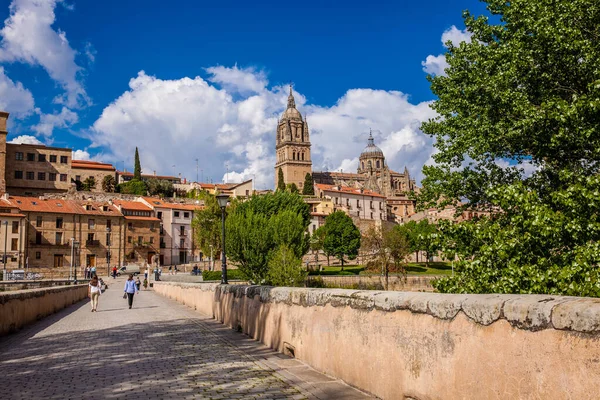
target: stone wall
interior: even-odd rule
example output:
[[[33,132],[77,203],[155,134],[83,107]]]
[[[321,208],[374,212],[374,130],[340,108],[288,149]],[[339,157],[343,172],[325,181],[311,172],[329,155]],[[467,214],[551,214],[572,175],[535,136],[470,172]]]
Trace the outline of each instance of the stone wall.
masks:
[[[378,275],[362,275],[352,276],[307,276],[308,282],[321,280],[326,287],[333,288],[358,289],[381,290],[385,289],[385,277]],[[430,292],[434,291],[432,284],[433,280],[439,278],[439,276],[408,276],[406,277],[394,275],[390,275],[388,281],[388,290],[395,291],[403,291],[414,292],[419,291]]]
[[[451,295],[445,294],[261,287],[254,286],[157,282],[154,287],[156,291],[216,318],[228,326],[241,331],[275,349],[293,355],[320,371],[342,379],[352,385],[384,399],[596,399],[600,390],[600,299],[531,295]]]
[[[15,291],[0,293],[0,336],[17,330],[28,324],[58,311],[87,297],[87,284],[80,285]]]

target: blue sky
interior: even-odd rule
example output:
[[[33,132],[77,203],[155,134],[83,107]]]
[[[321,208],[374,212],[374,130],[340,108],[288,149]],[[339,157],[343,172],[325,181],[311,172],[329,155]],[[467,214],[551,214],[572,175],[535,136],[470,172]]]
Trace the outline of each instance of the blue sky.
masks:
[[[133,166],[133,149],[138,145],[145,173],[178,174],[196,180],[196,157],[204,180],[222,181],[255,178],[259,187],[273,187],[275,121],[285,106],[286,85],[293,80],[298,109],[307,116],[312,135],[314,170],[353,170],[371,127],[392,169],[403,171],[405,164],[418,180],[423,163],[430,162],[433,142],[418,130],[420,122],[433,116],[426,103],[432,99],[425,72],[443,73],[442,36],[453,41],[469,40],[460,15],[465,8],[479,15],[485,10],[479,1],[384,2],[380,1],[315,2],[263,1],[248,2],[154,1],[13,0],[1,2],[0,83],[0,107],[11,113],[9,140],[34,141],[73,148],[77,158],[90,158],[115,163],[119,169]]]

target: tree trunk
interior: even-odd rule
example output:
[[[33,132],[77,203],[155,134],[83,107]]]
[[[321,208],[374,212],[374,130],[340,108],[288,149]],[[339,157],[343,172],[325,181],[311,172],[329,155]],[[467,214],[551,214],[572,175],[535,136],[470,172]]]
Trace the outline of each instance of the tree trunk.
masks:
[[[385,272],[385,290],[388,291],[389,289],[389,267],[388,269],[386,265]]]
[[[416,254],[416,263],[420,262],[419,261],[419,252],[417,249]]]
[[[341,261],[341,271],[344,271],[344,257],[342,254]]]

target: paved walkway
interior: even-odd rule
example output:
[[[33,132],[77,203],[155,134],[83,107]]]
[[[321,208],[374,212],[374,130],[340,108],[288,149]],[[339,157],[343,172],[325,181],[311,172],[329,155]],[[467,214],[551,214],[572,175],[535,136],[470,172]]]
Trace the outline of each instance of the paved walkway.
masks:
[[[143,291],[135,296],[133,309],[128,309],[126,300],[122,299],[123,279],[111,280],[108,289],[100,298],[98,312],[92,313],[88,301],[78,303],[16,333],[0,339],[0,399],[112,399],[117,398],[138,399],[364,399],[368,396],[330,377],[320,374],[299,361],[279,354],[256,342],[184,306],[149,291]]]

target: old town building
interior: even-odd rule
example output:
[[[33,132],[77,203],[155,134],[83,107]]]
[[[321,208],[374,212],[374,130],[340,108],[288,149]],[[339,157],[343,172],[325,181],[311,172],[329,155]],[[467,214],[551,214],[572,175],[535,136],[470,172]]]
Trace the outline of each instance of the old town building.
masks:
[[[124,259],[125,263],[148,264],[155,264],[159,259],[160,250],[159,245],[159,241],[160,219],[157,218],[152,208],[142,202],[117,199],[113,202],[123,216],[125,229],[122,237],[124,252]]]
[[[80,185],[89,178],[93,178],[95,184],[90,191],[95,192],[102,192],[103,188],[102,184],[106,176],[111,176],[115,179],[116,170],[114,166],[110,164],[93,161],[76,160],[72,160],[71,165],[73,181]]]
[[[301,190],[302,190],[306,174],[312,173],[311,147],[308,124],[296,108],[291,85],[287,107],[277,125],[276,142],[275,187],[277,187],[279,172],[281,168],[285,184],[294,184]]]
[[[194,217],[194,211],[200,209],[200,205],[169,202],[160,199],[148,197],[143,197],[139,200],[154,210],[155,215],[160,221],[160,265],[171,265],[184,264],[194,261],[198,261],[199,255],[195,251],[192,221]]]
[[[5,196],[0,201],[0,246],[0,251],[2,255],[2,264],[5,264],[7,269],[21,269],[25,262],[24,251],[24,240],[25,242],[24,231],[25,215],[16,207],[11,204]]]

